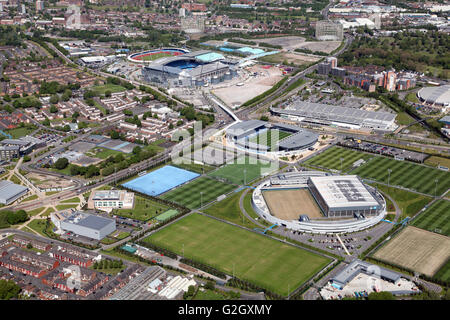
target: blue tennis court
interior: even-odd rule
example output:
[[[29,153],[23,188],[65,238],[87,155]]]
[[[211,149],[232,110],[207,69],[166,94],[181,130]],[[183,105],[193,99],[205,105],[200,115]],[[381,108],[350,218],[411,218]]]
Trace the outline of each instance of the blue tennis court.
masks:
[[[151,172],[143,176],[124,183],[123,186],[135,191],[152,196],[157,196],[182,184],[196,178],[201,175],[190,171],[168,165]]]

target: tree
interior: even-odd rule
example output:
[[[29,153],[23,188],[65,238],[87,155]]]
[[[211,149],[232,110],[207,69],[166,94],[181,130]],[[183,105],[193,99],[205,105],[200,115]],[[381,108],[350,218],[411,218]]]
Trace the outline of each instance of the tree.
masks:
[[[20,286],[17,285],[14,281],[10,280],[0,280],[0,300],[8,300],[16,298],[18,298],[19,294],[21,290]]]
[[[55,104],[57,104],[59,101],[59,96],[56,94],[55,94],[51,96],[50,99],[50,103]]]
[[[368,300],[395,300],[395,298],[391,292],[388,292],[383,291],[379,292],[373,292],[368,295]]]
[[[54,164],[54,168],[59,169],[57,170],[62,170],[66,168],[67,167],[69,162],[67,158],[63,157],[61,158],[59,158]]]
[[[212,290],[216,289],[215,288],[215,286],[214,282],[210,281],[207,281],[207,282],[204,287],[207,289]]]
[[[137,146],[135,147],[134,147],[132,152],[134,153],[132,154],[139,154],[141,151],[141,147]]]
[[[113,129],[110,133],[111,140],[112,139],[119,139],[120,137],[120,136],[119,132],[118,132],[114,130]]]
[[[32,159],[31,158],[29,155],[25,155],[23,160],[25,161],[23,162],[28,162]]]
[[[92,177],[100,174],[100,172],[99,168],[94,165],[89,165],[87,169],[85,174],[85,178],[90,178]]]

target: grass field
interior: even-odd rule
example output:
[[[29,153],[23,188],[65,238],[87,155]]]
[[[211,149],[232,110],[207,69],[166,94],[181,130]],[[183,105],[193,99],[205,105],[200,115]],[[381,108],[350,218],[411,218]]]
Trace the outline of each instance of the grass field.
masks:
[[[107,84],[103,85],[100,85],[92,87],[91,89],[96,95],[100,95],[105,94],[106,91],[111,91],[111,93],[121,92],[126,91],[126,88],[123,87],[119,85],[111,84]]]
[[[378,157],[374,157],[365,164],[351,172],[364,178],[372,179],[384,183],[388,183],[388,178],[389,176],[388,169],[393,170],[390,174],[389,184],[395,186],[395,185],[399,186],[430,195],[434,195],[435,191],[435,179],[438,179],[436,194],[440,195],[450,187],[450,172],[446,172],[441,170],[420,165],[405,161],[400,161],[384,157]]]
[[[147,221],[155,216],[164,212],[170,208],[163,204],[135,195],[135,201],[134,208],[130,209],[122,209],[114,210],[114,214],[121,216],[143,221]]]
[[[11,135],[13,139],[15,139],[28,135],[32,132],[38,128],[34,126],[26,126],[24,127],[19,127],[12,129],[5,130],[5,134],[6,133]]]
[[[450,168],[450,159],[436,156],[431,156],[425,160],[425,164],[436,167],[439,165],[449,168]]]
[[[248,141],[252,142],[257,143],[264,146],[268,146],[271,150],[274,150],[278,142],[279,141],[291,135],[291,133],[284,131],[273,129],[271,130],[267,130],[253,137]]]
[[[336,170],[341,170],[341,158],[343,158],[342,163],[342,170],[345,172],[351,169],[354,162],[360,159],[366,160],[372,157],[372,155],[348,149],[335,146],[329,148],[320,154],[304,162],[307,163],[306,164],[319,167]]]
[[[61,201],[60,203],[79,203],[80,201],[79,197],[73,197],[75,198],[71,198],[66,200]]]
[[[258,178],[263,174],[270,173],[274,172],[279,169],[278,165],[266,161],[262,161],[252,157],[244,156],[246,157],[240,157],[232,163],[228,164],[209,174],[211,176],[220,178],[225,179],[235,184],[240,185],[248,184],[252,181]]]
[[[215,203],[211,206],[201,211],[207,214],[241,225],[245,227],[251,228],[258,227],[247,219],[242,213],[240,209],[239,202],[241,196],[244,191],[244,190],[236,192],[225,199],[221,201]]]
[[[64,210],[77,207],[79,205],[77,204],[60,204],[62,205],[57,205],[55,206],[58,211],[60,210]]]
[[[144,239],[179,254],[184,253],[186,257],[212,266],[228,274],[233,274],[233,269],[236,276],[240,278],[245,279],[279,294],[286,296],[288,292],[288,286],[292,290],[299,286],[329,263],[328,259],[319,255],[273,240],[261,235],[197,214],[192,214]]]
[[[374,186],[384,193],[392,197],[402,211],[401,220],[407,216],[412,217],[417,213],[427,204],[432,201],[432,198],[430,197],[418,194],[408,191],[400,189],[379,184],[374,184]],[[390,199],[386,199],[387,202]]]
[[[433,276],[447,260],[450,256],[450,238],[445,236],[410,226],[402,230],[399,234],[380,249],[375,252],[374,257],[424,274],[429,276]]]
[[[214,200],[219,196],[227,193],[236,188],[236,186],[224,183],[208,177],[201,177],[180,187],[163,194],[160,198],[174,202],[192,209],[197,208]],[[203,195],[199,194],[203,191]]]
[[[143,56],[141,59],[141,60],[146,61],[152,61],[165,57],[173,56],[172,55],[167,53],[164,53],[160,52],[162,53],[157,53],[149,55]]]
[[[88,152],[92,152],[94,157],[102,159],[106,159],[111,156],[115,156],[119,154],[123,154],[125,157],[126,155],[119,151],[108,149],[100,147],[96,147],[92,149]]]
[[[442,234],[450,237],[450,201],[444,200],[438,200],[423,212],[413,221],[412,225],[422,229]]]

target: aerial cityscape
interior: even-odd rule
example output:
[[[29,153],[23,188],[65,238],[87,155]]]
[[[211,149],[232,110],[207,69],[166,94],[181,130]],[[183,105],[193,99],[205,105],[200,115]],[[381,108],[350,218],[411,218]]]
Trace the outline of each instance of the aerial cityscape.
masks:
[[[283,300],[288,305],[315,300],[450,300],[450,1],[441,0],[0,0],[0,300],[121,300],[170,300],[180,306],[178,315],[273,315],[272,303]],[[234,300],[219,310],[190,306],[195,301]]]

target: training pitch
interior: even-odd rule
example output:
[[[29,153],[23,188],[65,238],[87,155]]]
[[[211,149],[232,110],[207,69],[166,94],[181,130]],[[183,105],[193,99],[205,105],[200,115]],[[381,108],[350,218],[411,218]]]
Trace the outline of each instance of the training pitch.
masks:
[[[257,159],[253,157],[241,156],[232,162],[209,174],[211,176],[225,179],[234,184],[239,185],[249,184],[252,181],[260,177],[265,174],[272,173],[279,169],[278,164],[274,162],[265,161]]]
[[[450,172],[448,172],[437,169],[416,164],[406,161],[401,161],[379,156],[376,156],[371,159],[365,164],[351,172],[364,178],[371,179],[388,184],[388,177],[390,186],[401,186],[405,188],[430,195],[434,195],[436,190],[436,195],[440,195],[450,188]],[[392,170],[389,177],[388,169]]]
[[[432,277],[444,264],[450,256],[450,238],[448,237],[410,226],[400,232],[401,233],[391,240],[374,254],[374,257],[421,273]]]
[[[198,208],[202,205],[205,205],[214,200],[220,195],[228,193],[237,187],[236,186],[224,183],[208,177],[201,177],[187,184],[168,192],[161,196],[162,199],[171,201],[192,209]]]
[[[276,190],[264,191],[263,195],[266,202],[272,215],[280,219],[287,220],[298,220],[300,215],[306,214],[310,219],[323,217],[321,212],[310,193],[308,189],[291,189],[287,190]]]
[[[366,160],[372,157],[372,155],[340,147],[333,146],[329,148],[323,152],[305,162],[306,164],[329,169],[337,170],[341,170],[341,157],[342,159],[342,170],[345,172],[351,169],[354,162],[360,159]]]
[[[184,250],[185,257],[204,263],[228,274],[232,275],[233,271],[238,278],[244,279],[284,296],[302,284],[329,263],[329,259],[310,252],[266,237],[198,214],[192,214],[153,234],[144,240],[182,255]]]
[[[419,228],[434,232],[448,236],[450,236],[450,201],[446,200],[439,200],[435,202],[415,219],[412,224],[413,225]]]

